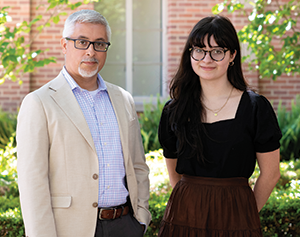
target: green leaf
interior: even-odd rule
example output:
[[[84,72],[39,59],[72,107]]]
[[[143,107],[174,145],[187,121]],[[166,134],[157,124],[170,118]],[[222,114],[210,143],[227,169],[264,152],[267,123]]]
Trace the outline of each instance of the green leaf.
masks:
[[[78,2],[74,4],[69,4],[68,6],[71,10],[75,10],[77,8],[82,5],[82,2]]]
[[[34,63],[35,68],[36,67],[43,67],[45,64],[43,60],[41,60]]]
[[[216,15],[216,14],[220,14],[224,9],[224,3],[219,3],[221,4],[216,4],[212,9],[212,13]]]
[[[35,17],[29,24],[30,27],[34,24],[41,20],[42,19],[42,15],[39,15]]]
[[[46,27],[44,25],[41,25],[37,27],[38,32],[39,31],[41,31]]]
[[[9,55],[7,56],[2,59],[2,63],[4,67],[8,67],[8,66],[10,62],[17,63],[18,63],[17,58],[16,59],[15,55]]]
[[[32,72],[34,69],[34,65],[30,64],[27,64],[24,69],[25,74],[27,72]]]
[[[58,4],[55,2],[51,2],[48,8],[47,7],[48,12],[49,10],[55,8]]]
[[[274,55],[270,54],[267,59],[269,61],[271,61],[275,58]]]
[[[288,54],[286,54],[285,58],[287,59],[293,56],[294,55],[294,51],[289,52]]]
[[[55,16],[52,18],[52,20],[55,24],[59,23],[60,19],[59,15]]]

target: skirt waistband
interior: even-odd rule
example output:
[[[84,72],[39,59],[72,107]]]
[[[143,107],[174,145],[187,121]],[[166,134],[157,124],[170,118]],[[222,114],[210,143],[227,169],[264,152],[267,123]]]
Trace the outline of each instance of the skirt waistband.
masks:
[[[248,179],[243,177],[225,178],[214,178],[206,177],[192,176],[186,175],[184,174],[181,179],[182,182],[186,182],[191,183],[203,185],[220,186],[249,186]]]

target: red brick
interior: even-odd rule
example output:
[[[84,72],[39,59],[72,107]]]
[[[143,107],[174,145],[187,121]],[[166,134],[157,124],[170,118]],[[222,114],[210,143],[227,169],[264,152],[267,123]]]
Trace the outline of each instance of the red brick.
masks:
[[[14,106],[12,102],[5,105],[5,107],[15,112],[23,97],[31,90],[37,89],[58,74],[64,64],[64,57],[61,50],[60,41],[63,27],[63,23],[67,16],[62,16],[61,21],[57,24],[53,24],[37,37],[32,46],[32,50],[41,49],[51,49],[37,58],[44,58],[53,55],[57,58],[57,63],[52,63],[42,68],[38,68],[35,73],[23,75],[23,85],[19,87],[17,83],[5,82],[0,88],[0,106],[4,107],[2,98],[8,98],[8,100],[18,101]],[[167,77],[169,81],[175,73],[176,73],[184,45],[191,29],[201,18],[211,15],[211,9],[215,4],[220,2],[220,0],[167,0],[167,36],[168,42],[167,48],[168,58],[168,68]],[[259,75],[257,71],[249,71],[247,65],[243,63],[243,70],[248,82],[254,87],[258,88],[261,94],[262,93],[271,97],[275,105],[281,100],[290,107],[290,101],[296,94],[300,93],[300,75],[290,76],[284,75],[280,77],[275,82],[270,79],[258,80]],[[37,1],[39,0],[15,0],[11,1],[5,0],[1,2],[12,7],[8,10],[13,18],[13,22],[6,24],[12,27],[18,22],[31,19],[40,14],[44,16],[43,20],[35,25],[30,35],[25,35],[27,42],[34,37],[37,32],[36,27],[44,22],[51,12],[45,12],[47,7],[41,6],[37,11],[36,7],[40,4],[47,6],[47,0]],[[236,28],[238,30],[248,23],[248,19],[242,14],[237,12],[233,14],[228,14],[225,10],[222,14],[229,17]],[[85,9],[83,8],[93,9],[93,4],[83,5],[78,9]],[[277,49],[281,46],[281,42],[275,39],[274,44]],[[15,93],[7,97],[2,95],[4,91],[9,94],[12,89]],[[286,3],[289,0],[279,0],[279,4]],[[249,14],[251,10],[250,5],[246,10]],[[274,2],[269,9],[274,9]],[[68,14],[73,11],[67,10]],[[72,0],[73,3],[78,0]],[[12,106],[11,109],[6,106]]]

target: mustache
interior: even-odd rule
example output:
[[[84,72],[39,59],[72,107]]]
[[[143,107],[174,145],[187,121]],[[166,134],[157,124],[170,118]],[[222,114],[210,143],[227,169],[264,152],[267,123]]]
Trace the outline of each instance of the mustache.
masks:
[[[95,58],[86,58],[88,59],[83,59],[82,58],[81,63],[84,62],[96,62],[98,64],[99,63],[97,59]]]

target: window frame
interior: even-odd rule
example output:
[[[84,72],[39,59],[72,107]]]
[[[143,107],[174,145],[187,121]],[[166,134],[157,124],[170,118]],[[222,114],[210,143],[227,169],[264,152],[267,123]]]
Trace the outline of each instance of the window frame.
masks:
[[[129,93],[133,94],[133,0],[126,0],[126,8],[125,6],[126,12],[126,47],[125,54],[126,60],[125,64],[126,69],[125,74],[125,80],[126,89]],[[162,100],[168,97],[167,87],[168,83],[168,76],[167,57],[168,59],[167,50],[167,1],[161,0],[161,4],[162,36],[161,46],[162,54],[162,62],[161,60],[162,65],[161,82],[162,87],[160,92],[159,92],[161,100]],[[135,103],[137,112],[143,112],[143,104],[152,102],[152,103],[156,104],[156,95],[148,96],[133,96]]]

